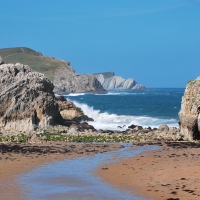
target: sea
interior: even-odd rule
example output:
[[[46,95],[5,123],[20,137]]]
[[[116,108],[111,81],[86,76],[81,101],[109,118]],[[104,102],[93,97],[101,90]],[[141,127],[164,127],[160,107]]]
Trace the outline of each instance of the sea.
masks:
[[[157,128],[161,125],[165,124],[171,127],[178,127],[178,123],[179,119],[178,114],[180,110],[181,104],[181,100],[184,93],[185,88],[155,88],[147,90],[120,90],[110,91],[106,94],[88,94],[82,93],[65,95],[65,98],[75,103],[76,106],[80,107],[85,114],[94,119],[94,121],[88,123],[98,130],[100,129],[107,130],[126,130],[131,124],[147,127]]]

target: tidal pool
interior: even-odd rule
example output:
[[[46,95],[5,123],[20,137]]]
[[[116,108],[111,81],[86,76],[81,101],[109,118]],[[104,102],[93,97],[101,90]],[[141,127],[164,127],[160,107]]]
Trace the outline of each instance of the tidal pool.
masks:
[[[43,200],[67,199],[100,200],[102,199],[107,200],[146,200],[142,197],[136,197],[131,194],[130,191],[121,191],[117,189],[112,187],[108,184],[101,181],[101,178],[94,175],[95,169],[103,164],[108,164],[119,161],[119,159],[123,159],[128,158],[145,151],[154,150],[160,148],[157,146],[143,146],[133,149],[129,148],[134,145],[128,144],[123,144],[124,148],[121,148],[118,150],[95,154],[94,156],[84,156],[76,159],[59,161],[54,163],[47,163],[35,169],[30,171],[19,178],[20,185],[23,185],[21,193],[25,199],[32,200],[38,199]]]

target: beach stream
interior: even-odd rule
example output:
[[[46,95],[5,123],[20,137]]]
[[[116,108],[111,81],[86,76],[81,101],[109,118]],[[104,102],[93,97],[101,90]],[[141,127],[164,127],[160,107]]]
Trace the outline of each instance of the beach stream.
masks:
[[[131,199],[138,200],[143,200],[146,198],[133,196],[129,191],[122,191],[113,187],[106,183],[101,181],[101,178],[95,175],[95,169],[99,167],[104,164],[108,164],[119,161],[121,159],[125,159],[146,151],[158,149],[158,146],[141,146],[133,149],[133,144],[123,144],[124,148],[121,148],[118,150],[95,154],[94,156],[85,156],[69,160],[66,159],[62,161],[51,163],[47,163],[19,177],[19,184],[23,186],[21,192],[24,199],[33,200],[38,199],[42,200],[46,199],[50,200],[61,199],[83,199],[87,200],[94,199],[119,200],[125,199],[127,200]]]

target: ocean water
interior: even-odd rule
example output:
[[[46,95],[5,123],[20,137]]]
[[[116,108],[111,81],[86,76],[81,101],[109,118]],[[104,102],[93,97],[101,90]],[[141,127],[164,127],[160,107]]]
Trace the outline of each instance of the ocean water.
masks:
[[[171,127],[178,127],[178,113],[180,110],[181,104],[181,100],[184,93],[184,88],[166,88],[162,89],[160,88],[158,89],[143,90],[133,91],[109,91],[108,94],[73,94],[65,95],[66,99],[73,101],[76,105],[82,109],[85,114],[94,119],[94,122],[88,122],[92,125],[97,129],[122,130],[126,130],[130,124],[139,125],[145,127],[157,127],[163,124],[166,124]]]

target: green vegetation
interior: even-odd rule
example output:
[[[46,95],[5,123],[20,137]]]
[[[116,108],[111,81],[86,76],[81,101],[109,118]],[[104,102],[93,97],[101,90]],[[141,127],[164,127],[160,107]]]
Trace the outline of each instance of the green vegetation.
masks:
[[[75,142],[86,142],[84,143],[93,142],[123,142],[127,143],[132,142],[138,142],[146,140],[148,140],[147,138],[140,136],[135,137],[126,135],[121,136],[103,135],[105,136],[99,135],[95,136],[89,135],[91,136],[85,135],[78,135],[74,136],[70,135],[63,135],[51,133],[44,133],[39,135],[39,137],[44,141],[58,141]],[[154,140],[152,137],[151,140]]]
[[[3,59],[5,64],[6,63],[15,63],[19,62],[23,64],[29,65],[33,70],[44,74],[51,80],[53,80],[53,76],[55,69],[59,67],[66,66],[66,63],[62,61],[58,60],[53,59],[55,58],[42,56],[42,54],[31,49],[23,47],[19,47],[15,48],[10,48],[0,49],[0,55]]]
[[[194,80],[190,80],[186,83],[189,84],[190,84],[194,82]]]
[[[23,134],[18,134],[20,135],[16,135],[8,136],[0,137],[0,142],[27,142],[27,136]]]

